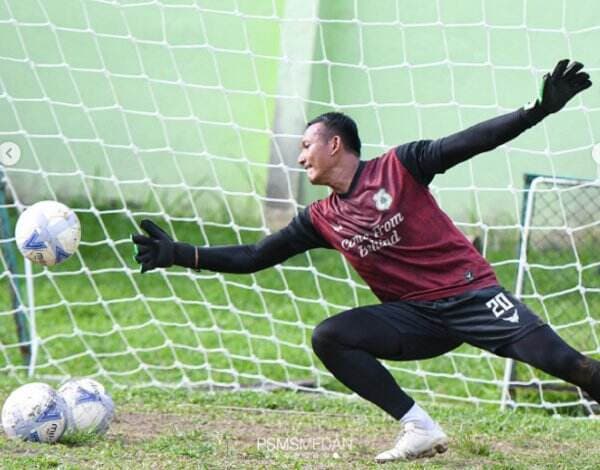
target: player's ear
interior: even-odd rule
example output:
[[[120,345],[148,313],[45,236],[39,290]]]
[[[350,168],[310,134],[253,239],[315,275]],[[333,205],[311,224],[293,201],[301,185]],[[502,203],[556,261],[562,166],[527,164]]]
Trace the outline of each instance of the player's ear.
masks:
[[[341,148],[342,143],[341,138],[339,135],[335,135],[331,138],[330,143],[330,155],[333,155],[338,152]]]

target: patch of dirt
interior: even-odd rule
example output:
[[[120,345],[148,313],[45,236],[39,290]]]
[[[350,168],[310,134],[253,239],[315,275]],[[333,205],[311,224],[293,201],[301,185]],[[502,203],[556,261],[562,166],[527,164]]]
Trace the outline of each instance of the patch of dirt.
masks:
[[[375,421],[363,417],[349,418],[353,422],[348,426],[349,417],[324,416],[316,413],[286,413],[258,410],[219,408],[197,408],[186,414],[146,413],[129,412],[120,414],[111,426],[107,437],[122,439],[124,443],[132,444],[155,439],[163,435],[171,435],[200,431],[216,443],[217,452],[226,454],[233,458],[263,462],[271,455],[285,455],[307,459],[327,459],[369,458],[393,444],[398,428],[394,423],[383,419]]]
[[[193,416],[189,416],[177,414],[157,413],[146,413],[124,412],[117,415],[111,425],[108,436],[115,435],[122,437],[124,441],[134,443],[153,439],[163,435],[189,432],[200,428],[198,424],[198,419]]]

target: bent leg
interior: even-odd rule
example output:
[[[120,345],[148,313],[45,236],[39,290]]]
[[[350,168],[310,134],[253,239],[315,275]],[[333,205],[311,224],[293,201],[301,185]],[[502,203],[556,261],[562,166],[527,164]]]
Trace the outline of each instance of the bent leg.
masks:
[[[504,346],[495,352],[499,355],[519,360],[535,367],[549,374],[578,386],[597,402],[600,403],[600,362],[584,356],[570,346],[548,325],[544,325],[514,343]]]
[[[313,349],[326,367],[337,379],[357,394],[377,405],[396,419],[400,419],[415,403],[398,385],[390,373],[377,359],[410,360],[424,359],[441,355],[459,346],[462,342],[444,335],[443,331],[434,325],[427,325],[425,319],[416,316],[411,323],[411,311],[402,312],[404,320],[394,326],[381,317],[387,313],[385,309],[400,308],[397,303],[392,307],[386,304],[358,308],[341,313],[325,320],[315,328],[312,338]]]

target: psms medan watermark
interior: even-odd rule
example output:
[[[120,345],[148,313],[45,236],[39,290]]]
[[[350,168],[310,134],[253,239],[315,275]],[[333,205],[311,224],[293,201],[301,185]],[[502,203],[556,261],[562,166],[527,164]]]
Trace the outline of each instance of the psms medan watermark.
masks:
[[[328,437],[301,437],[295,436],[293,437],[274,437],[258,438],[256,442],[257,450],[297,452],[310,451],[314,451],[337,452],[351,449],[354,445],[354,440],[350,438]]]

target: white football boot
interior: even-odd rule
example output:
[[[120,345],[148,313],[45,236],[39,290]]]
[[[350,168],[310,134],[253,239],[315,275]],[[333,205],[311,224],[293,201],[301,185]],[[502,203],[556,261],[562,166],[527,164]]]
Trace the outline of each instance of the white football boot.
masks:
[[[411,460],[426,457],[432,457],[439,453],[444,453],[448,448],[448,438],[436,422],[434,427],[428,430],[419,426],[416,422],[409,422],[404,425],[404,429],[399,436],[394,447],[376,456],[375,460],[379,463],[383,463],[396,460]]]

